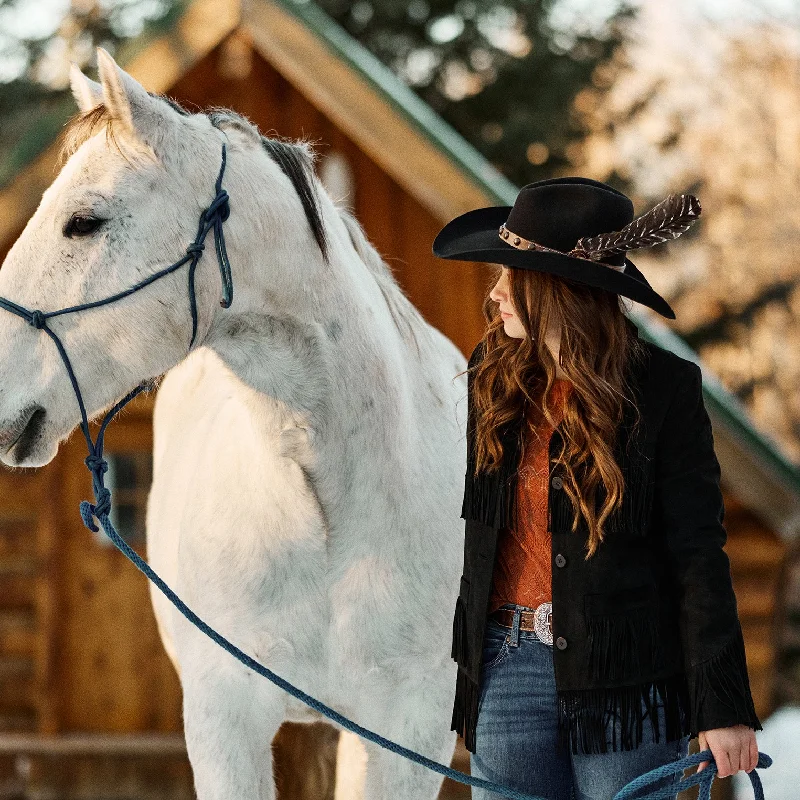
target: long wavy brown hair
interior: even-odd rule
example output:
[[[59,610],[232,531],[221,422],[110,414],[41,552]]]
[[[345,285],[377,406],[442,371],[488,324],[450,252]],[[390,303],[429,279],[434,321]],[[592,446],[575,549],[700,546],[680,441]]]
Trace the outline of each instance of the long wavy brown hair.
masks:
[[[482,308],[488,326],[483,340],[485,357],[474,369],[471,394],[475,411],[476,472],[498,469],[504,453],[497,429],[524,416],[530,422],[523,429],[523,445],[534,432],[534,426],[544,418],[554,427],[555,419],[547,398],[556,376],[556,363],[544,339],[552,323],[561,328],[559,359],[562,370],[573,385],[565,403],[562,427],[563,446],[557,460],[563,464],[566,477],[563,486],[573,506],[573,534],[582,515],[589,529],[586,560],[593,555],[604,536],[604,526],[610,515],[621,506],[625,480],[614,456],[617,431],[628,403],[634,413],[632,433],[641,421],[629,380],[628,365],[645,357],[644,347],[628,324],[619,294],[538,271],[509,268],[509,292],[514,311],[527,334],[524,340],[507,336],[496,302],[486,293]],[[490,290],[501,276],[501,265],[495,265]],[[601,486],[605,488],[605,497],[598,511],[597,500]]]

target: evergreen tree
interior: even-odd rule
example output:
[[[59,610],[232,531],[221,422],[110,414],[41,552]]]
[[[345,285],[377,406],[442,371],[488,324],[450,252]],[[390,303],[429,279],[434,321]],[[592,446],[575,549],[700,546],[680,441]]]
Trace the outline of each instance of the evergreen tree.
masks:
[[[618,4],[607,17],[598,14],[592,21],[580,2],[567,3],[557,0],[495,0],[489,3],[472,0],[413,0],[406,4],[390,0],[319,0],[319,5],[404,80],[445,119],[510,179],[520,185],[569,170],[572,148],[586,133],[572,111],[574,100],[584,87],[613,79],[608,68],[634,14],[633,6]]]

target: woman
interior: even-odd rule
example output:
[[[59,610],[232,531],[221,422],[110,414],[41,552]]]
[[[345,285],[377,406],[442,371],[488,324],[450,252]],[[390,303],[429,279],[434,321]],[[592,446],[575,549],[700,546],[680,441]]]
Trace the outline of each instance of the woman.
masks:
[[[585,178],[558,178],[524,186],[512,207],[477,209],[452,220],[437,236],[433,252],[440,257],[491,263],[501,270],[482,307],[489,327],[469,359],[464,569],[453,624],[453,657],[459,664],[452,727],[464,736],[474,775],[553,800],[608,800],[635,777],[686,755],[690,736],[698,736],[700,749],[711,749],[720,777],[755,768],[758,754],[754,731],[762,729],[751,698],[741,629],[725,551],[724,512],[710,422],[703,403],[700,367],[639,337],[636,326],[624,315],[621,296],[636,300],[673,319],[674,313],[627,257],[625,252],[680,236],[700,214],[699,201],[691,195],[671,196],[634,221],[632,201],[608,185]],[[498,796],[473,787],[474,800]],[[659,785],[673,786],[683,776],[676,774]]]

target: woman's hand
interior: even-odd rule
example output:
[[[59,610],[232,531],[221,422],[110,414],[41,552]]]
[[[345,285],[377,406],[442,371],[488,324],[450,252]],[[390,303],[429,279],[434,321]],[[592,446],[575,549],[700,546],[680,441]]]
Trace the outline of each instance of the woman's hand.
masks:
[[[758,759],[758,749],[754,730],[746,725],[740,724],[730,727],[713,729],[699,732],[698,740],[700,751],[711,749],[718,771],[718,777],[727,777],[743,770],[749,773],[756,767]],[[699,764],[697,772],[702,771],[710,762],[704,761]]]

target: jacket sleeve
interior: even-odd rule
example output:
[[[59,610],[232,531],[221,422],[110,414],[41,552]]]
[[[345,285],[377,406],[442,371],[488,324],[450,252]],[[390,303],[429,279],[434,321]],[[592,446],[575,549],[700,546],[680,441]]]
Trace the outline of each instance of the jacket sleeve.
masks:
[[[690,699],[691,735],[696,737],[700,731],[743,724],[757,730],[762,729],[753,704],[747,670],[743,636],[731,579],[729,558],[723,548],[727,537],[723,524],[724,508],[720,484],[720,466],[715,453],[711,423],[703,401],[701,370],[697,364],[688,361],[689,369],[675,390],[658,438],[657,447],[654,502],[662,520],[666,547],[680,602],[680,627]]]

